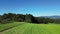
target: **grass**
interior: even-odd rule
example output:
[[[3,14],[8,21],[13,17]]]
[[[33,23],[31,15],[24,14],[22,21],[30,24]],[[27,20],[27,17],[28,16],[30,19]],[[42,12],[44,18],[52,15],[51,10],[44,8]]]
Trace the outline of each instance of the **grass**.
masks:
[[[24,23],[24,24],[17,26],[8,30],[6,30],[0,33],[3,34],[60,34],[60,24],[36,24],[28,23]]]
[[[13,22],[13,23],[1,24],[0,25],[0,32],[8,29],[12,28],[21,24],[23,23],[17,22]]]

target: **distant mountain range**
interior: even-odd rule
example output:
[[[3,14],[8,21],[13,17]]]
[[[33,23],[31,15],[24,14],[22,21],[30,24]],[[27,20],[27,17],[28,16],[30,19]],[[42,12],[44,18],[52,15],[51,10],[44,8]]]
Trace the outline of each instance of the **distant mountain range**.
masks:
[[[43,16],[41,17],[49,18],[60,19],[60,16],[55,15],[53,16]]]

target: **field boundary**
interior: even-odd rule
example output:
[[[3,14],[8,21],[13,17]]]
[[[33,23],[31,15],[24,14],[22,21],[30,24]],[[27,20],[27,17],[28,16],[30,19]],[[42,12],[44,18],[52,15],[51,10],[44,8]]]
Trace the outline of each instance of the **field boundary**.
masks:
[[[5,29],[0,31],[1,32],[11,29],[20,25],[23,25],[21,24],[8,28]]]

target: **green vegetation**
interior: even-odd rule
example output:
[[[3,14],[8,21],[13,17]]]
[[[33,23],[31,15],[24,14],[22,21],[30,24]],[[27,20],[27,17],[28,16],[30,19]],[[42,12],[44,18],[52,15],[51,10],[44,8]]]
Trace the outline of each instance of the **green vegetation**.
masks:
[[[36,24],[28,23],[24,23],[24,24],[14,27],[10,29],[6,30],[0,33],[3,34],[60,34],[60,24]]]
[[[0,24],[4,24],[14,22],[25,22],[32,23],[36,23],[40,24],[41,23],[45,24],[52,23],[60,24],[60,19],[47,18],[43,17],[36,17],[30,14],[16,14],[12,13],[8,13],[6,14],[0,15]]]
[[[60,24],[59,26],[60,22],[60,19],[47,18],[43,17],[34,17],[33,15],[29,14],[18,14],[9,13],[1,15],[0,16],[0,34],[60,34]]]
[[[0,32],[6,30],[17,26],[23,24],[23,22],[19,23],[21,22],[13,22],[13,23],[1,24],[0,25]]]

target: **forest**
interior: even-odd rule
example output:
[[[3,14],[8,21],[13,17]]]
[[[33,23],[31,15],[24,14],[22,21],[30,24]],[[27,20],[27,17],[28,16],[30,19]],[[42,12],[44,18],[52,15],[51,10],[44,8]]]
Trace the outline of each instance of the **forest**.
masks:
[[[36,17],[31,14],[21,14],[9,13],[5,13],[2,15],[0,15],[0,24],[3,24],[16,22],[26,22],[31,23],[44,24],[52,23],[56,24],[60,24],[60,19],[49,18],[41,17]]]

